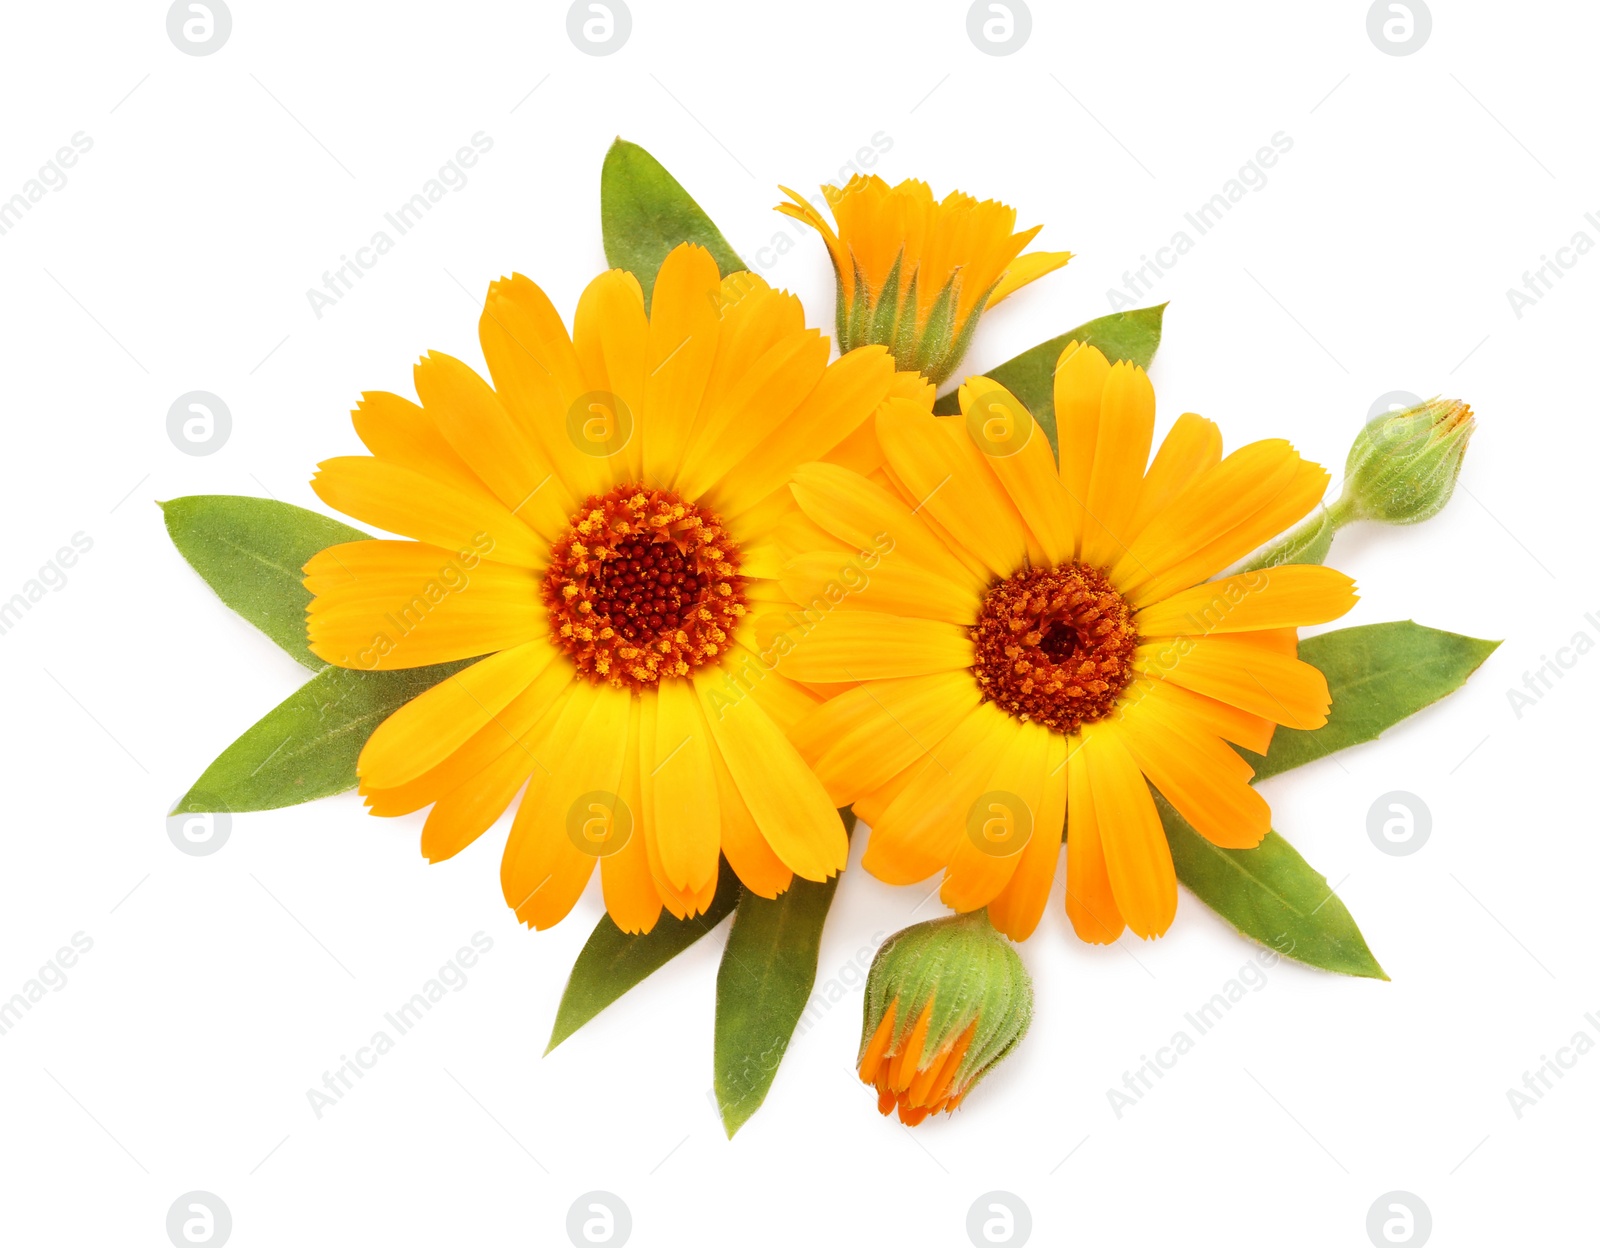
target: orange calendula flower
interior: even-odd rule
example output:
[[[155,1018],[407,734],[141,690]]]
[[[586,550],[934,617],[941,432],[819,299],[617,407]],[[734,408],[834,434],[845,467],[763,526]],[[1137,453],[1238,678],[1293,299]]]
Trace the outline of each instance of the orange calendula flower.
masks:
[[[872,829],[863,865],[889,883],[912,883],[943,870],[942,899],[960,912],[984,907],[1000,931],[1022,940],[1038,925],[1066,832],[1068,917],[1083,940],[1109,943],[1126,928],[1146,939],[1166,932],[1177,907],[1174,866],[1150,784],[1211,842],[1229,848],[1255,847],[1270,829],[1270,812],[1235,744],[1262,754],[1277,724],[1310,730],[1325,724],[1331,700],[1324,674],[1297,658],[1297,627],[1335,620],[1355,603],[1352,579],[1324,566],[1290,565],[1209,580],[1312,511],[1330,478],[1281,439],[1255,442],[1224,457],[1218,427],[1193,413],[1179,417],[1152,460],[1155,397],[1144,370],[1074,342],[1060,356],[1053,383],[1060,466],[1042,429],[1016,398],[988,378],[971,378],[958,392],[963,416],[939,418],[905,403],[888,402],[875,418],[886,467],[874,474],[822,463],[802,467],[792,490],[812,529],[792,546],[783,584],[797,603],[815,602],[823,570],[864,531],[886,532],[895,544],[867,583],[832,607],[785,661],[787,674],[831,693],[795,734],[836,803],[851,803]]]
[[[1003,204],[955,192],[936,202],[927,183],[908,179],[892,187],[880,177],[857,175],[842,188],[826,184],[821,190],[836,222],[836,229],[799,193],[784,187],[793,202],[778,205],[778,210],[818,230],[828,247],[838,281],[837,330],[841,351],[874,342],[891,348],[901,369],[921,372],[938,385],[952,373],[967,348],[982,312],[1023,286],[1068,263],[1069,252],[1023,252],[1042,226],[1015,233],[1016,211]]]
[[[879,1110],[884,1116],[897,1109],[902,1122],[914,1126],[935,1112],[953,1112],[976,1084],[1021,1041],[1030,1025],[1033,999],[1031,982],[1016,952],[980,912],[921,923],[891,936],[876,956],[868,977],[858,1069],[861,1080],[879,1090]]]
[[[753,650],[751,611],[780,598],[775,528],[797,512],[786,487],[796,463],[818,456],[869,470],[879,459],[869,417],[891,395],[927,410],[932,387],[897,370],[884,348],[861,349],[830,364],[827,338],[805,327],[799,301],[746,273],[723,279],[706,249],[681,245],[661,264],[648,316],[639,282],[622,269],[600,275],[581,296],[571,336],[542,290],[520,275],[492,284],[478,329],[492,385],[463,362],[435,352],[415,366],[420,406],[391,394],[365,394],[353,420],[371,454],[323,462],[312,486],[328,505],[410,540],[364,540],[327,548],[305,565],[311,650],[337,666],[383,671],[476,659],[396,711],[375,730],[359,757],[360,789],[375,814],[393,816],[429,807],[421,850],[433,862],[455,855],[492,825],[526,785],[501,861],[504,896],[523,922],[544,929],[569,912],[599,863],[607,912],[625,932],[649,931],[663,907],[680,917],[703,911],[711,901],[723,855],[746,888],[771,898],[798,876],[821,881],[844,867],[848,843],[834,807],[786,734],[819,700]]]

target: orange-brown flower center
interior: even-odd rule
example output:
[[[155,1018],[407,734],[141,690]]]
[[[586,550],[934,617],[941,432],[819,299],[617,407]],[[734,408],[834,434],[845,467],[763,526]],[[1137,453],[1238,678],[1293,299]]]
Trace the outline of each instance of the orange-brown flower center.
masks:
[[[1138,640],[1129,605],[1100,570],[1073,561],[1050,569],[1034,569],[1000,580],[986,594],[972,637],[977,646],[973,671],[984,697],[1015,717],[1067,734],[1110,714],[1133,677],[1132,659]]]
[[[541,587],[554,639],[591,681],[635,689],[653,687],[664,677],[684,677],[700,666],[717,660],[731,647],[731,635],[745,608],[739,552],[715,515],[669,491],[627,484],[588,499],[553,546],[551,563]]]

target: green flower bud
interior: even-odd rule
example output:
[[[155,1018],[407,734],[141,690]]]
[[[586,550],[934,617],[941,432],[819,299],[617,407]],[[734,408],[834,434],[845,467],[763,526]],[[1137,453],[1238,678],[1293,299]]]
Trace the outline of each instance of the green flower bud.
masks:
[[[1031,1020],[1033,996],[1030,978],[1009,941],[994,929],[983,910],[917,924],[894,935],[881,947],[869,971],[858,1070],[862,1081],[878,1088],[880,1112],[887,1115],[898,1106],[900,1121],[914,1126],[933,1112],[953,1112],[972,1087],[1022,1040]]]
[[[1350,517],[1394,524],[1413,524],[1429,518],[1442,509],[1451,497],[1475,423],[1469,406],[1461,401],[1435,398],[1404,410],[1379,417],[1367,424],[1353,443],[1346,464],[1344,493],[1333,510],[1346,509]]]

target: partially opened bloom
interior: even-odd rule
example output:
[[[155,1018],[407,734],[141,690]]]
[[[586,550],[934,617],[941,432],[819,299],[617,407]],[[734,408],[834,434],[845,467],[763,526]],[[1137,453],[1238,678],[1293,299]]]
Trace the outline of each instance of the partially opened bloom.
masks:
[[[802,467],[792,490],[810,526],[796,529],[782,584],[797,603],[814,602],[820,574],[867,531],[890,534],[894,547],[865,586],[827,612],[787,659],[784,671],[833,695],[796,732],[835,801],[852,803],[872,830],[863,865],[889,883],[912,883],[943,870],[942,899],[958,912],[986,906],[995,926],[1017,940],[1033,932],[1046,902],[1066,823],[1068,916],[1082,939],[1108,943],[1127,927],[1142,938],[1163,934],[1176,912],[1175,871],[1150,784],[1203,836],[1226,848],[1255,847],[1269,830],[1270,810],[1250,783],[1252,767],[1228,742],[1264,753],[1276,724],[1311,730],[1326,722],[1330,699],[1323,673],[1296,658],[1298,627],[1337,619],[1356,601],[1351,579],[1323,566],[1290,565],[1208,581],[1317,506],[1329,475],[1279,439],[1252,443],[1223,458],[1217,426],[1193,413],[1179,417],[1151,461],[1155,397],[1143,370],[1072,342],[1060,357],[1053,384],[1060,468],[1042,429],[1016,398],[985,377],[960,388],[961,417],[937,418],[906,403],[888,402],[875,419],[886,467],[874,475],[820,462]]]
[[[1033,999],[1031,982],[1016,952],[980,912],[921,923],[893,935],[879,951],[869,973],[858,1062],[859,1078],[879,1091],[879,1110],[884,1116],[897,1109],[902,1122],[914,1126],[935,1112],[953,1112],[976,1084],[1021,1041],[1031,1022]]]
[[[901,369],[920,371],[936,384],[948,378],[962,357],[983,312],[1027,284],[1068,263],[1069,252],[1023,252],[1042,227],[1016,232],[1016,210],[998,202],[953,192],[938,202],[925,182],[910,180],[891,186],[879,177],[857,174],[842,188],[826,184],[821,190],[834,218],[834,227],[798,192],[781,187],[793,202],[778,205],[778,210],[816,229],[828,247],[838,282],[837,331],[841,351],[872,342],[890,347]]]
[[[394,816],[430,806],[421,849],[434,862],[457,853],[491,825],[526,785],[503,855],[504,897],[524,922],[545,928],[568,913],[599,862],[607,911],[624,931],[649,930],[663,906],[682,917],[710,904],[722,854],[747,888],[770,898],[796,875],[820,881],[844,866],[847,840],[832,803],[785,734],[818,699],[752,653],[750,610],[779,597],[774,528],[795,510],[786,486],[795,465],[820,454],[869,469],[878,459],[869,416],[891,394],[931,403],[931,387],[897,371],[883,348],[860,350],[830,364],[827,338],[805,327],[798,301],[746,273],[723,279],[705,249],[681,245],[661,265],[648,317],[639,281],[621,269],[600,275],[581,296],[571,336],[539,287],[520,275],[492,285],[478,329],[493,387],[459,359],[431,353],[414,370],[420,406],[391,394],[366,394],[353,419],[371,455],[327,460],[312,484],[324,502],[411,541],[367,540],[324,549],[306,565],[311,650],[335,666],[386,671],[478,658],[388,716],[359,755],[360,787],[374,813]]]

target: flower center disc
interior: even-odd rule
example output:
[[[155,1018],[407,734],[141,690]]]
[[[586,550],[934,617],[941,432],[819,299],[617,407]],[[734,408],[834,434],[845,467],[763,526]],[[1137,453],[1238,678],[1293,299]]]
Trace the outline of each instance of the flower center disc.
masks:
[[[977,648],[973,671],[984,697],[1017,718],[1066,734],[1109,715],[1133,676],[1132,659],[1138,640],[1130,607],[1101,571],[1075,561],[1049,569],[1034,569],[999,581],[988,591],[971,635]]]
[[[552,547],[552,560],[541,587],[555,642],[591,681],[629,688],[655,687],[664,676],[683,677],[726,652],[737,620],[746,612],[739,553],[716,516],[671,492],[626,483],[587,500]]]

